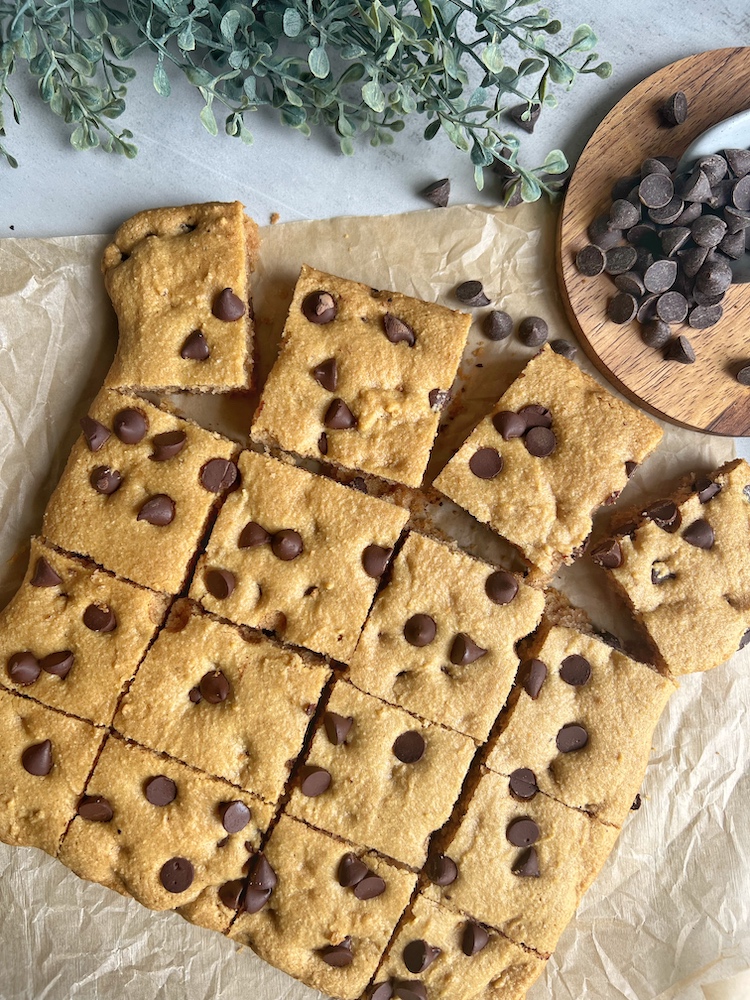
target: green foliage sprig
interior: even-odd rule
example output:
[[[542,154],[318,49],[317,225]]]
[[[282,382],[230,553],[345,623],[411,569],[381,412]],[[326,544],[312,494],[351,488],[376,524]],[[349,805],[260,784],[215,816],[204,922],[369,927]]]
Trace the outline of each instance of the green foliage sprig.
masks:
[[[530,202],[555,186],[548,176],[565,172],[568,163],[560,150],[551,150],[541,168],[527,169],[518,162],[519,139],[501,119],[508,105],[526,104],[524,116],[557,105],[553,84],[568,90],[579,73],[609,77],[612,68],[595,54],[596,36],[588,25],[577,26],[565,44],[552,51],[551,40],[563,26],[534,0],[418,0],[414,2],[338,2],[334,0],[295,0],[289,3],[227,0],[131,0],[0,0],[0,155],[12,166],[18,165],[4,144],[3,108],[9,108],[18,123],[21,109],[8,86],[12,72],[22,62],[36,79],[41,99],[72,128],[70,141],[77,150],[99,146],[132,157],[137,151],[131,132],[113,125],[124,111],[127,84],[136,73],[128,61],[136,50],[146,48],[154,54],[153,84],[160,96],[170,96],[169,67],[180,71],[204,98],[199,120],[211,135],[218,134],[217,110],[221,109],[225,131],[249,144],[253,138],[247,124],[248,114],[263,106],[277,109],[283,123],[308,135],[314,125],[332,126],[346,155],[353,154],[357,135],[367,134],[372,146],[391,143],[409,115],[426,117],[425,139],[444,133],[457,148],[469,153],[478,187],[482,188],[484,168],[494,164],[512,178],[515,194]]]

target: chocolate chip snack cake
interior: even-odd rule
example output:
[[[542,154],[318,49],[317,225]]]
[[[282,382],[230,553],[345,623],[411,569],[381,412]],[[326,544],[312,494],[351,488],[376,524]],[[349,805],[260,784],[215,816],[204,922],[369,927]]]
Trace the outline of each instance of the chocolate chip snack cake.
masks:
[[[256,228],[237,202],[142,212],[121,226],[104,255],[104,279],[119,321],[120,342],[105,385],[92,402],[35,539],[21,588],[0,615],[0,840],[40,848],[77,873],[155,910],[173,910],[197,926],[214,930],[309,986],[341,1000],[523,1000],[619,837],[644,776],[659,719],[680,674],[722,663],[750,634],[750,466],[736,461],[636,514],[591,551],[650,639],[650,662],[641,662],[596,634],[579,608],[560,616],[545,584],[556,569],[580,555],[592,528],[592,511],[615,496],[660,442],[660,427],[547,347],[537,354],[437,476],[436,488],[519,549],[529,568],[525,576],[471,555],[420,521],[417,530],[395,484],[419,489],[468,337],[469,315],[304,266],[294,289],[277,360],[262,390],[248,438],[240,444],[176,414],[173,403],[143,399],[142,391],[228,392],[250,386],[254,347],[248,277],[258,253]]]

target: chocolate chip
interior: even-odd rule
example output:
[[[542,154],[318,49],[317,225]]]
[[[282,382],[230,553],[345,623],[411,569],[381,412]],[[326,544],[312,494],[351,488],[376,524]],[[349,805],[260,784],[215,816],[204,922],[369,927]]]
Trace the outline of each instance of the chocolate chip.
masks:
[[[192,883],[194,878],[194,871],[192,863],[184,857],[173,857],[164,863],[160,871],[160,880],[164,888],[170,893],[177,894],[186,891]]]
[[[463,929],[461,948],[463,953],[468,957],[474,956],[485,948],[489,941],[489,935],[485,928],[478,924],[472,921],[467,921]]]
[[[616,538],[608,538],[593,548],[591,552],[591,558],[597,564],[605,568],[612,569],[620,567],[623,561],[623,556],[621,547]]]
[[[564,357],[569,360],[573,360],[577,353],[577,348],[567,340],[561,339],[551,340],[550,347],[557,355]]]
[[[677,276],[677,264],[675,260],[663,260],[656,261],[647,268],[643,277],[645,287],[649,292],[660,294],[669,290],[672,286]]]
[[[426,988],[422,982],[418,980],[402,980],[394,982],[393,989],[393,996],[399,1000],[427,1000],[427,993]]]
[[[22,764],[25,770],[30,774],[36,776],[45,776],[49,774],[53,766],[52,752],[52,742],[48,739],[40,743],[31,745],[24,750],[21,757]]]
[[[83,622],[86,627],[94,632],[109,633],[115,630],[117,626],[117,618],[113,610],[105,606],[104,607],[94,604],[89,604],[85,610],[82,617]]]
[[[153,453],[149,456],[152,461],[158,462],[162,462],[170,460],[178,455],[183,449],[187,441],[187,436],[185,432],[181,430],[175,430],[158,434],[153,437],[152,441]]]
[[[198,687],[194,687],[190,689],[188,696],[190,700],[193,704],[199,704],[202,700],[202,696]]]
[[[632,812],[641,809],[642,801],[640,793],[637,793],[633,802],[630,808]]]
[[[318,448],[319,452],[323,455],[328,455],[328,439],[326,434],[323,431],[319,436],[317,443]]]
[[[152,804],[159,807],[166,806],[175,800],[177,796],[177,785],[173,780],[164,775],[158,775],[149,779],[144,786],[144,793],[147,800]]]
[[[251,865],[251,873],[248,882],[248,887],[257,890],[265,892],[270,894],[277,885],[278,879],[274,870],[263,853],[259,852],[255,856]]]
[[[239,471],[235,463],[229,460],[221,458],[214,458],[205,463],[200,472],[199,478],[202,486],[210,492],[219,493],[227,491],[233,487],[238,480]]]
[[[521,408],[518,413],[524,420],[527,429],[538,427],[543,427],[550,428],[552,425],[552,417],[549,409],[539,404],[531,404]]]
[[[187,337],[183,343],[180,352],[181,358],[185,360],[204,361],[208,359],[210,355],[210,348],[203,333],[199,330],[193,330]]]
[[[452,884],[458,878],[458,870],[455,862],[450,858],[444,855],[438,854],[429,858],[425,869],[425,873],[430,881],[435,885],[444,886]]]
[[[703,519],[698,519],[685,528],[682,534],[683,539],[690,544],[698,548],[707,550],[712,548],[714,543],[715,537],[713,529],[709,523]]]
[[[347,936],[342,943],[335,945],[329,945],[317,950],[317,954],[326,964],[335,968],[342,968],[350,965],[354,957],[352,953],[350,940]]]
[[[657,298],[656,309],[657,316],[665,323],[680,323],[686,318],[688,311],[688,304],[686,299],[683,295],[676,291],[668,291]]]
[[[732,190],[732,201],[735,207],[742,211],[746,211],[750,210],[750,176],[746,175],[737,181]]]
[[[109,801],[105,797],[97,795],[92,796],[84,795],[79,802],[77,810],[77,814],[87,821],[94,822],[108,822],[112,820],[114,813],[113,809]]]
[[[692,234],[689,228],[682,226],[673,226],[672,228],[660,230],[659,234],[662,252],[667,256],[671,257],[681,250]]]
[[[520,854],[511,869],[514,874],[521,877],[532,877],[536,878],[540,877],[540,873],[537,853],[534,846],[528,848]]]
[[[681,517],[679,510],[673,501],[667,499],[665,500],[660,500],[651,505],[643,511],[644,515],[654,522],[657,526],[668,532],[673,533],[680,527]]]
[[[91,452],[95,452],[99,451],[110,437],[110,431],[102,424],[89,416],[84,416],[80,421],[80,425],[82,429],[87,446]]]
[[[313,377],[318,384],[329,392],[333,392],[336,388],[338,381],[338,377],[337,362],[335,357],[331,357],[314,367],[311,373]]]
[[[740,640],[739,647],[738,645],[738,650],[745,648],[750,642],[750,629],[748,629],[743,635]]]
[[[533,104],[524,103],[513,107],[508,113],[512,121],[519,127],[528,133],[532,133],[541,112],[541,105],[537,103]]]
[[[655,310],[658,295],[653,293],[645,296],[641,299],[636,316],[636,317],[641,324],[646,324],[654,320],[656,315]]]
[[[425,941],[421,939],[417,939],[409,942],[403,950],[403,963],[411,974],[420,974],[426,970],[442,952],[442,949],[430,945]]]
[[[113,421],[113,429],[115,434],[124,444],[131,445],[139,443],[145,436],[148,430],[148,420],[143,412],[134,408],[125,408],[116,414]]]
[[[722,305],[715,305],[697,305],[690,312],[688,322],[693,329],[707,329],[720,321],[723,315]],[[679,349],[680,356],[672,360],[684,360],[683,363],[693,363],[695,359],[695,354],[687,338],[679,338],[684,342]]]
[[[239,800],[234,800],[220,803],[219,810],[221,818],[222,824],[227,833],[232,834],[238,833],[246,827],[250,821],[251,817],[251,810],[245,803]]]
[[[488,305],[490,301],[484,293],[482,282],[475,280],[468,280],[458,285],[455,290],[456,298],[463,303],[471,307],[479,307]]]
[[[370,1000],[392,1000],[394,995],[391,984],[389,981],[376,985],[374,989],[370,994]]]
[[[31,586],[39,588],[47,588],[61,585],[63,581],[47,560],[43,557],[39,557],[36,562],[34,572],[29,582]]]
[[[38,663],[42,670],[61,679],[65,679],[73,666],[74,660],[74,655],[72,651],[68,650],[50,653]]]
[[[227,287],[222,290],[215,298],[212,305],[212,312],[215,317],[224,322],[233,322],[241,318],[246,313],[246,307],[244,302],[236,295],[232,289]]]
[[[303,301],[301,307],[303,313],[310,322],[321,325],[329,323],[334,320],[337,314],[337,307],[336,302],[332,294],[326,291],[319,290],[308,294]]]
[[[509,314],[500,310],[492,310],[485,318],[483,325],[483,332],[488,339],[495,342],[505,340],[511,335],[513,328],[513,321]]]
[[[522,662],[519,669],[518,681],[532,700],[536,700],[538,697],[547,675],[547,666],[540,660],[533,657]]]
[[[353,717],[345,717],[330,711],[326,711],[323,719],[325,731],[328,739],[331,744],[337,746],[344,743],[352,727],[354,721]]]
[[[89,479],[91,486],[99,493],[105,495],[110,495],[117,491],[122,483],[122,475],[116,470],[114,470],[107,466],[98,466],[92,470]]]
[[[366,574],[374,579],[379,579],[385,570],[392,552],[392,548],[380,546],[375,544],[370,544],[363,550],[362,557],[362,564]]]
[[[609,275],[619,275],[628,272],[635,266],[637,259],[637,254],[635,249],[631,246],[617,246],[607,251],[605,269]]]
[[[631,478],[634,473],[638,467],[638,463],[631,460],[625,461],[625,468],[628,479]]]
[[[743,177],[750,172],[750,150],[744,149],[725,149],[723,152],[730,170],[731,170],[735,177],[739,178]]]
[[[667,323],[660,319],[654,319],[643,326],[641,332],[641,340],[648,346],[654,349],[662,349],[672,340],[672,332],[670,327]]]
[[[272,535],[256,522],[250,521],[245,525],[240,534],[238,541],[238,548],[250,548],[269,543],[272,539]]]
[[[693,484],[693,490],[697,493],[699,501],[702,505],[708,502],[720,492],[722,488],[720,484],[713,481],[707,476],[699,476]]]
[[[523,801],[527,801],[533,798],[539,791],[534,772],[530,769],[526,768],[518,768],[511,773],[509,777],[509,789],[511,793],[515,798]]]
[[[707,215],[703,215],[691,224],[691,235],[693,240],[696,245],[709,248],[716,247],[720,243],[727,231],[727,226],[725,222],[717,216]]]
[[[487,447],[476,450],[469,461],[469,467],[472,473],[478,478],[485,480],[490,480],[494,478],[501,472],[504,463],[502,456],[498,453],[496,449]]]
[[[609,225],[609,219],[606,213],[595,218],[589,226],[587,230],[588,236],[592,244],[604,251],[618,244],[623,234],[618,230],[610,230]]]
[[[385,336],[392,344],[405,343],[410,347],[415,345],[416,337],[413,328],[404,321],[390,313],[386,313],[383,318]]]
[[[688,103],[686,95],[682,91],[677,91],[667,99],[664,104],[660,106],[659,113],[662,123],[668,127],[674,127],[685,122],[688,115]]]
[[[271,892],[247,887],[243,900],[243,910],[251,914],[259,912],[267,903],[271,896]]]
[[[335,398],[330,404],[326,412],[324,419],[325,426],[331,429],[350,429],[357,426],[357,422],[356,418],[345,402],[339,398]]]
[[[522,416],[512,411],[505,410],[497,412],[492,418],[492,424],[505,441],[523,436],[527,428],[526,422]]]
[[[417,731],[412,730],[404,733],[397,737],[393,745],[392,750],[397,759],[406,764],[412,764],[417,762],[423,757],[426,747],[426,743],[423,736]]]
[[[485,582],[485,592],[490,601],[498,605],[505,605],[511,602],[515,597],[518,591],[518,582],[513,575],[503,570],[497,570],[489,575]]]
[[[450,390],[436,389],[429,390],[428,399],[430,405],[430,409],[435,412],[440,412],[443,410],[450,400]]]
[[[404,637],[409,644],[416,647],[422,647],[431,643],[436,636],[437,628],[435,621],[429,616],[425,614],[415,614],[406,621],[403,631]]]
[[[30,651],[16,652],[8,659],[6,670],[9,677],[14,683],[23,686],[27,686],[33,684],[39,677],[41,672],[41,668],[35,656]]]
[[[643,178],[638,187],[638,196],[642,204],[651,209],[657,209],[666,206],[674,196],[674,186],[669,174],[653,173]]]
[[[144,502],[141,507],[137,516],[137,521],[145,521],[151,525],[160,527],[169,525],[173,521],[175,514],[175,503],[167,494],[156,494]]]
[[[527,817],[520,817],[511,821],[506,830],[506,838],[513,845],[517,847],[526,847],[536,843],[540,835],[540,830],[536,823],[531,819]]]
[[[223,905],[233,910],[238,910],[240,907],[245,883],[243,879],[236,879],[227,882],[221,885],[218,891],[219,897]]]
[[[591,666],[588,660],[580,654],[571,654],[562,660],[560,671],[560,677],[566,683],[572,686],[582,686],[588,683],[591,677]]]
[[[556,437],[554,433],[551,429],[544,427],[533,427],[528,432],[524,438],[524,444],[528,452],[534,457],[545,458],[552,454],[556,448]]]
[[[676,574],[671,572],[665,567],[662,569],[663,564],[656,561],[652,564],[651,575],[651,579],[652,585],[660,585],[668,581],[676,578]]]
[[[619,292],[608,301],[607,308],[607,316],[614,323],[618,325],[623,325],[631,321],[636,315],[638,308],[638,303],[634,296],[625,292]]]
[[[736,260],[740,259],[745,253],[745,230],[735,233],[729,233],[725,235],[718,246],[718,250],[730,258]]]
[[[684,336],[680,335],[673,340],[666,352],[665,357],[670,360],[683,364],[691,364],[695,362],[695,353],[688,339]],[[692,313],[695,313],[695,308]]]
[[[523,318],[519,325],[518,332],[518,336],[522,343],[529,347],[538,347],[542,345],[547,341],[548,335],[548,325],[542,318],[534,316]]]
[[[331,784],[331,775],[326,769],[311,765],[304,765],[300,770],[300,789],[303,795],[310,797],[316,797],[327,791]]]
[[[304,547],[302,538],[300,534],[292,529],[283,529],[273,534],[271,542],[271,548],[274,555],[279,559],[283,561],[291,561],[298,557],[303,551]]]
[[[206,588],[211,596],[219,600],[227,599],[234,592],[236,585],[236,579],[233,573],[227,570],[221,569],[210,569],[205,574],[204,578]]]
[[[352,852],[348,852],[341,857],[337,871],[337,879],[340,886],[346,888],[351,888],[355,886],[365,878],[369,874],[369,870],[367,866],[357,855]]]
[[[456,665],[467,665],[472,663],[479,659],[487,653],[487,649],[483,648],[473,641],[469,635],[465,633],[458,633],[453,641],[450,652],[450,662]]]
[[[571,723],[562,727],[558,733],[556,739],[556,745],[561,753],[575,752],[585,747],[588,741],[588,734],[582,725]]]
[[[356,898],[363,901],[378,897],[384,893],[386,889],[386,882],[380,877],[369,871],[367,876],[357,883],[353,890]]]
[[[625,199],[615,199],[610,207],[609,216],[609,224],[611,229],[616,230],[622,230],[629,229],[640,222],[640,209]]]
[[[221,670],[217,669],[207,672],[203,675],[199,683],[199,690],[202,697],[210,704],[218,704],[225,701],[229,697],[231,686],[227,678]]]
[[[450,195],[450,182],[449,178],[444,178],[430,184],[419,193],[436,207],[447,207]]]
[[[596,277],[604,271],[606,259],[605,254],[602,248],[593,243],[584,247],[576,253],[575,263],[579,272],[585,276],[590,277]]]

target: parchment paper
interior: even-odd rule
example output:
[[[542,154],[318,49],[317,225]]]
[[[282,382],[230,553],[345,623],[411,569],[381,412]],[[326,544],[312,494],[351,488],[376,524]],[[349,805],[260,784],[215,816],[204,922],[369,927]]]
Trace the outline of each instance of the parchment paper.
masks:
[[[543,979],[532,989],[528,1000],[749,1000],[750,991],[750,653],[749,648],[712,673],[685,678],[658,727],[640,811],[631,815],[613,854],[564,935]],[[173,913],[153,913],[109,890],[80,880],[39,850],[0,847],[0,996],[4,1000],[110,998],[127,990],[129,1000],[183,997],[193,1000],[303,1000],[316,994],[216,934],[191,926]],[[77,432],[77,423],[100,384],[115,348],[115,329],[97,266],[106,237],[0,241],[0,603],[6,603],[24,573],[27,538],[40,527],[42,511]],[[261,372],[268,371],[298,268],[303,261],[338,274],[457,306],[450,292],[461,279],[481,278],[493,303],[518,319],[531,314],[546,318],[554,335],[573,340],[558,297],[554,269],[555,211],[544,204],[502,212],[467,206],[392,217],[295,223],[267,227],[255,287],[255,306],[263,348]],[[514,340],[498,344],[485,341],[475,327],[462,365],[461,384],[447,413],[431,469],[432,476],[533,354]],[[620,502],[634,503],[643,492],[658,493],[684,470],[712,469],[734,455],[732,441],[668,427],[658,453],[632,480]],[[603,626],[622,634],[622,619],[592,572],[579,565],[560,574],[558,584]],[[204,422],[243,441],[254,405],[251,399],[184,401],[178,404]],[[447,505],[442,522],[476,553],[494,559],[508,553],[491,535]]]

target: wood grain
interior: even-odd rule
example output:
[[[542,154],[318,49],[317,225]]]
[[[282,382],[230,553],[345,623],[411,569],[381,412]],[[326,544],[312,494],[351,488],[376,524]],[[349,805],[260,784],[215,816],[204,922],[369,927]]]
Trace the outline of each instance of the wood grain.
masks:
[[[574,261],[576,252],[589,241],[585,232],[591,220],[609,208],[611,186],[619,176],[636,173],[645,157],[664,154],[680,157],[693,140],[710,125],[750,107],[750,47],[709,51],[683,59],[662,69],[631,90],[604,119],[585,148],[571,178],[561,214],[558,267],[563,299],[585,350],[603,374],[636,403],[683,426],[725,435],[750,435],[750,388],[738,384],[733,374],[750,358],[750,284],[731,286],[723,302],[724,314],[720,323],[706,330],[693,330],[682,324],[673,331],[687,335],[695,350],[697,361],[691,366],[663,360],[662,352],[644,346],[637,321],[618,327],[606,319],[606,303],[616,290],[609,275],[587,278],[578,273]],[[684,91],[690,104],[686,123],[671,129],[662,125],[656,109],[676,90]]]

